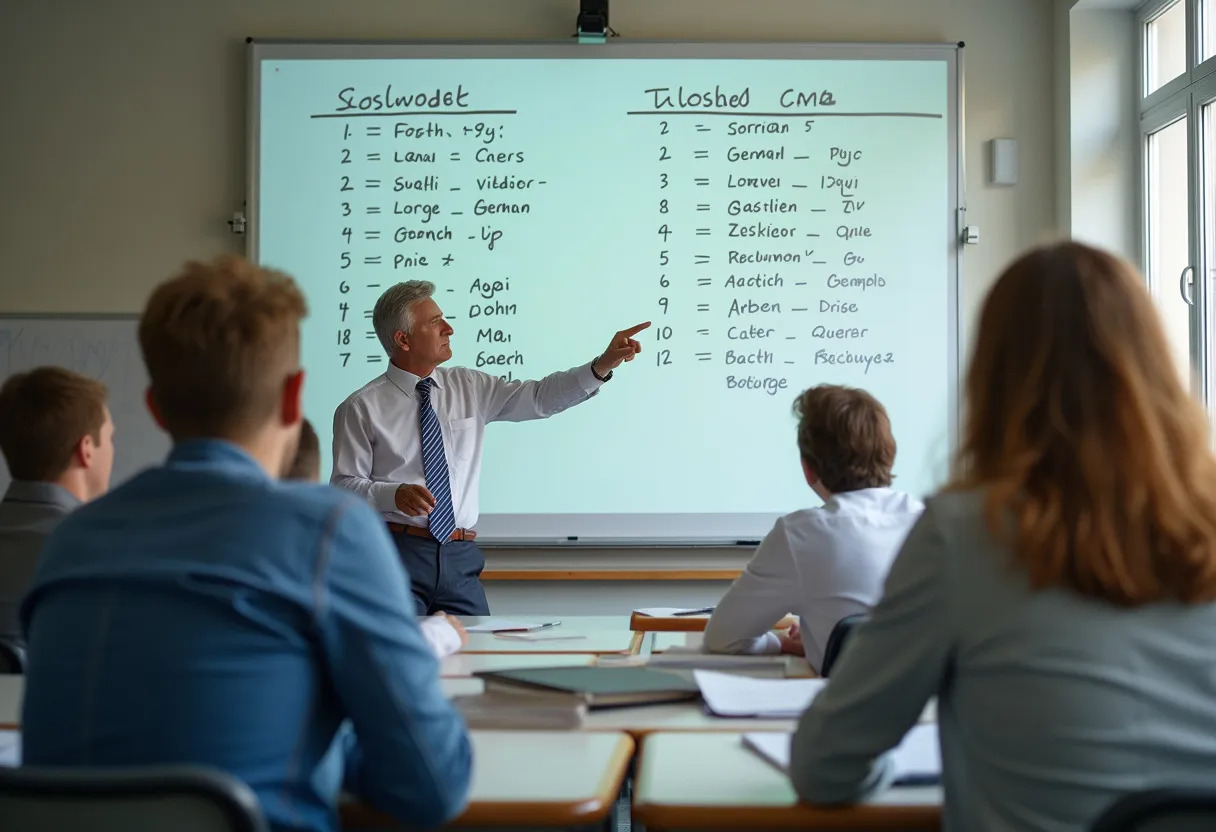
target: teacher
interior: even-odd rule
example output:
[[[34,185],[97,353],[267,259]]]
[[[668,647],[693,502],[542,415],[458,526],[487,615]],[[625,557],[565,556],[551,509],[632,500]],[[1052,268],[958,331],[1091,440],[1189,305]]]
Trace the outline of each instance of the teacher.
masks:
[[[642,349],[633,336],[649,326],[649,321],[618,332],[596,360],[534,381],[507,381],[472,368],[439,366],[453,357],[449,339],[454,332],[434,298],[435,285],[427,281],[409,281],[392,286],[379,297],[373,312],[373,326],[391,361],[385,373],[352,394],[337,409],[334,415],[332,484],[362,494],[383,515],[411,579],[418,615],[430,615],[440,611],[466,615],[489,615],[488,603],[480,579],[485,557],[474,541],[478,510],[478,489],[485,424],[494,421],[522,421],[546,418],[592,398],[622,362],[632,360]]]

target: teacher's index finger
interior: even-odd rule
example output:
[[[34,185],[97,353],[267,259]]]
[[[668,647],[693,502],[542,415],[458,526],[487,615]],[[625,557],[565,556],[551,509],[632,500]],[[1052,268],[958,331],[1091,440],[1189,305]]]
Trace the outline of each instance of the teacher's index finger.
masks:
[[[628,338],[650,327],[652,323],[648,321],[629,328],[618,333],[618,337],[624,336],[623,337]]]

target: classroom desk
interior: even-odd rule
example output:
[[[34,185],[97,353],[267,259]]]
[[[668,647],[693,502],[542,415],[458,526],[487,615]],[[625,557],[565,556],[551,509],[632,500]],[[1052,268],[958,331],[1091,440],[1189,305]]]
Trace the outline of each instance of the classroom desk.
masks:
[[[24,694],[25,677],[21,675],[5,675],[0,675],[0,729],[16,729],[19,725],[22,699]]]
[[[473,676],[475,672],[496,670],[561,666],[585,666],[595,662],[597,655],[589,653],[573,654],[531,653],[459,653],[443,658],[440,662],[440,676],[447,678]]]
[[[538,632],[541,636],[575,636],[577,638],[533,641],[500,638],[491,633],[470,633],[468,643],[462,652],[469,654],[483,653],[588,654],[623,653],[630,651],[635,635],[628,629],[628,616],[494,616],[489,618],[520,620],[561,620],[561,625]],[[485,617],[470,616],[460,619],[467,625],[475,625],[490,619]]]
[[[673,832],[677,830],[795,829],[939,829],[941,820],[941,790],[937,787],[903,787],[890,789],[871,802],[850,807],[822,808],[800,804],[786,776],[742,746],[740,733],[659,733],[648,736],[642,745],[633,792],[633,816],[651,832]]]
[[[604,733],[497,731],[472,731],[471,735],[475,764],[468,807],[448,828],[473,827],[585,827],[605,822],[614,807],[634,753],[634,740],[623,734]],[[341,824],[344,829],[401,827],[394,819],[369,807],[352,802],[341,807]]]

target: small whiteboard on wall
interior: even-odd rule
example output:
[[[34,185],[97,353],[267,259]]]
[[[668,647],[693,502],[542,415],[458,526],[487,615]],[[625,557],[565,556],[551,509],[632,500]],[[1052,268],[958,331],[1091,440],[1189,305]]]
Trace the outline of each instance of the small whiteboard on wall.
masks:
[[[137,339],[137,320],[134,316],[0,315],[0,383],[16,373],[47,365],[60,366],[99,380],[108,387],[108,403],[115,426],[115,460],[111,485],[119,484],[141,469],[163,462],[171,445],[168,436],[155,425],[143,402],[148,381]],[[7,467],[0,459],[0,488],[7,488],[10,478]]]
[[[617,329],[650,319],[639,360],[622,367],[596,398],[545,421],[487,425],[481,466],[479,532],[486,541],[525,543],[689,543],[758,539],[780,515],[813,502],[799,466],[791,406],[798,391],[823,382],[865,387],[887,406],[898,443],[896,486],[923,495],[944,480],[957,422],[961,63],[959,46],[914,45],[611,43],[599,46],[567,44],[368,44],[254,43],[251,48],[251,256],[296,277],[312,309],[303,331],[306,407],[328,450],[333,411],[346,396],[385,370],[386,358],[371,328],[370,309],[385,287],[411,278],[434,281],[437,301],[455,329],[453,362],[516,381],[591,362]]]

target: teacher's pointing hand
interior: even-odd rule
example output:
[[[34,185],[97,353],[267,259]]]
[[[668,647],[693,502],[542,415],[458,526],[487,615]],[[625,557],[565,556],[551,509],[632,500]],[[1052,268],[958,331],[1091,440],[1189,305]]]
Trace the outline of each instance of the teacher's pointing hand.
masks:
[[[605,352],[593,363],[593,369],[597,376],[604,376],[624,362],[633,360],[634,356],[641,352],[641,344],[632,337],[650,326],[651,322],[645,322],[615,333]]]

